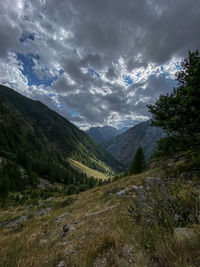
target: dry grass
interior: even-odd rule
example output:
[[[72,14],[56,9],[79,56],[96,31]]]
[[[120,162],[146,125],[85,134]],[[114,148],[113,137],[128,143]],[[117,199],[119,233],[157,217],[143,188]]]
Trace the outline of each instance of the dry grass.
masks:
[[[68,158],[68,161],[73,168],[80,172],[87,173],[85,174],[89,177],[93,177],[97,179],[101,179],[104,180],[108,178],[106,174],[102,172],[92,169],[85,165],[81,163],[70,158]]]
[[[141,226],[136,224],[128,212],[128,208],[133,202],[133,198],[119,198],[115,196],[115,193],[134,184],[139,185],[146,177],[154,175],[152,171],[140,175],[127,177],[107,185],[100,187],[72,196],[74,201],[63,207],[58,203],[63,203],[68,197],[56,198],[52,203],[53,208],[50,212],[43,216],[30,218],[25,222],[15,228],[5,227],[0,230],[0,266],[4,267],[25,266],[57,266],[60,261],[64,260],[68,266],[125,266],[192,266],[197,266],[197,260],[192,259],[198,255],[196,244],[176,243],[172,236],[159,238],[154,252],[149,249],[144,248],[141,243],[141,235],[144,230]],[[71,228],[67,235],[62,240],[62,226],[84,217],[86,213],[92,213],[116,204],[119,203],[118,207],[106,212],[82,220]],[[7,219],[10,215],[13,218],[28,212],[32,212],[34,207],[22,206],[17,208],[11,206],[8,211],[0,211],[0,220]],[[66,212],[69,213],[60,224],[56,224],[55,219]]]

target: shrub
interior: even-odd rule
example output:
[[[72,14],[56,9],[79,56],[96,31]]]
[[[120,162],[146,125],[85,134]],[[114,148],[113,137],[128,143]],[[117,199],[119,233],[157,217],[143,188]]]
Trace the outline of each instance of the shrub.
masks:
[[[186,184],[182,184],[179,180],[177,181],[169,181],[164,184],[160,186],[155,186],[144,194],[143,201],[139,198],[134,202],[132,207],[129,208],[129,211],[137,223],[141,226],[144,231],[143,236],[141,241],[145,247],[153,247],[156,240],[163,236],[168,234],[172,235],[175,227],[182,227],[188,226],[199,223],[200,205],[199,194],[190,183]]]

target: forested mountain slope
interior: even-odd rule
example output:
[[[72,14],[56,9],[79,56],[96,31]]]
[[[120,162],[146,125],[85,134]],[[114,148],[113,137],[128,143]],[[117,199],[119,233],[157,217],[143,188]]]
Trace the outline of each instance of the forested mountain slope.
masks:
[[[160,128],[152,127],[150,125],[150,120],[143,122],[131,128],[125,132],[113,138],[107,142],[103,144],[104,149],[109,152],[109,153],[123,164],[127,166],[130,166],[132,160],[134,155],[139,147],[141,146],[143,149],[145,156],[146,159],[148,160],[152,154],[154,148],[156,144],[156,140],[160,139],[160,138],[164,137],[164,133]]]
[[[102,162],[107,165],[116,170],[120,169],[120,164],[91,139],[88,135],[79,129],[74,125],[66,119],[40,102],[39,101],[35,101],[23,96],[15,91],[7,87],[0,85],[0,97],[1,101],[8,103],[12,106],[22,115],[25,120],[28,120],[31,125],[39,129],[45,137],[48,142],[55,146],[57,150],[60,150],[65,157],[71,157],[83,163],[88,166],[96,169],[103,170],[102,164],[98,164],[98,162]]]

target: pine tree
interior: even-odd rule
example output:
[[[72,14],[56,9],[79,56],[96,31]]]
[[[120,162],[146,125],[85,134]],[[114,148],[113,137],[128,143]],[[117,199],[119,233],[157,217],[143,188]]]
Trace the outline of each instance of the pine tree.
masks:
[[[142,149],[142,147],[139,147],[135,154],[134,159],[133,157],[133,162],[130,169],[130,174],[137,174],[142,172],[143,170],[144,172],[145,166],[145,160],[144,153]]]
[[[169,146],[172,150],[177,150],[186,149],[184,148],[200,144],[200,75],[200,51],[196,50],[195,52],[189,52],[189,57],[183,61],[181,65],[182,69],[176,75],[179,86],[174,89],[172,93],[164,95],[161,95],[154,105],[148,105],[149,110],[152,114],[152,126],[162,127],[167,134],[169,136],[159,143],[160,150],[164,150],[167,154]]]

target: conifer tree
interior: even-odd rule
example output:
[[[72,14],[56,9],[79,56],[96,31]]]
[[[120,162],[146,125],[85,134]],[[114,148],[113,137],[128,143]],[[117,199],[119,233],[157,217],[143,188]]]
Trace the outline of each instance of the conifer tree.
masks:
[[[162,139],[159,143],[159,150],[167,153],[169,148],[177,151],[191,146],[200,144],[200,51],[197,50],[193,52],[189,52],[189,57],[182,62],[181,66],[182,68],[176,75],[179,86],[174,89],[172,93],[164,95],[161,95],[154,105],[147,105],[148,109],[152,114],[152,126],[162,127],[167,134],[167,138]]]
[[[133,160],[130,170],[130,174],[137,174],[142,172],[143,170],[144,172],[145,166],[145,160],[144,153],[142,149],[142,147],[139,147],[133,159]]]

